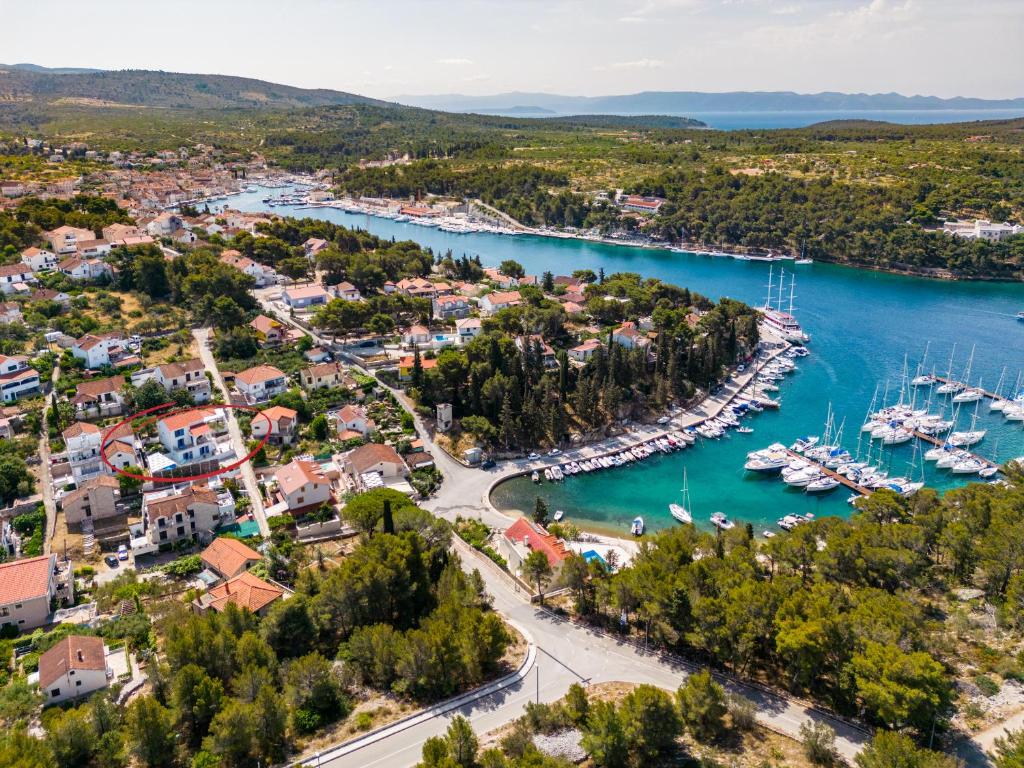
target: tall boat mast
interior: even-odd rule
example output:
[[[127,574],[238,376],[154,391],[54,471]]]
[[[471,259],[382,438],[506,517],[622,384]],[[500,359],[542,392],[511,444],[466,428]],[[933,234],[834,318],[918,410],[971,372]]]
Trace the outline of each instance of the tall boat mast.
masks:
[[[771,304],[773,281],[773,265],[770,265],[769,274],[768,290],[764,307],[767,309],[771,309]]]
[[[795,285],[795,272],[791,277],[791,287],[788,312],[791,316],[794,311]]]

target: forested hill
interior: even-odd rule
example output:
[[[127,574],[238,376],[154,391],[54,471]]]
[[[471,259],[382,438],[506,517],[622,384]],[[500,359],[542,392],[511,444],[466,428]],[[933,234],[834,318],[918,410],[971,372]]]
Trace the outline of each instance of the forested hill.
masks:
[[[388,105],[385,102],[349,93],[325,89],[305,89],[248,78],[223,75],[191,74],[141,70],[59,73],[0,65],[0,102],[59,104],[64,103],[122,105],[187,109],[213,109],[252,108],[280,109],[355,104]]]

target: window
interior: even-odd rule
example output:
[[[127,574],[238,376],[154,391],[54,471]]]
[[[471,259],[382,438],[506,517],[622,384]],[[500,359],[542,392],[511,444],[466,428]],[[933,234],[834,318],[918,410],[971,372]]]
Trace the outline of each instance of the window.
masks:
[[[58,688],[53,688],[55,689],[51,689],[50,693],[51,697],[56,697],[60,695],[60,689]]]
[[[16,610],[21,609],[23,605],[22,603],[16,603],[14,607],[15,607]]]
[[[159,539],[162,541],[166,541],[167,539],[167,531],[165,530],[161,530],[159,535]]]
[[[9,614],[9,609],[7,606],[3,606],[1,607],[0,608],[0,616],[8,616]]]
[[[75,683],[76,687],[81,686],[82,682],[81,680],[77,680]]]

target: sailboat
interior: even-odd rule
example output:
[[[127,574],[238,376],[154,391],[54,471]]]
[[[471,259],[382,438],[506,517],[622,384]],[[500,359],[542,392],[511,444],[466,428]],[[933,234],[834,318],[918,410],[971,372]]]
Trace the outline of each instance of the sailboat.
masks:
[[[669,503],[669,510],[672,517],[682,524],[692,523],[691,506],[688,488],[686,469],[684,468],[683,478],[682,499],[682,505],[674,503]]]
[[[800,258],[796,259],[794,262],[795,265],[806,265],[813,264],[813,259],[806,257],[805,252],[805,242],[801,247],[801,254]]]

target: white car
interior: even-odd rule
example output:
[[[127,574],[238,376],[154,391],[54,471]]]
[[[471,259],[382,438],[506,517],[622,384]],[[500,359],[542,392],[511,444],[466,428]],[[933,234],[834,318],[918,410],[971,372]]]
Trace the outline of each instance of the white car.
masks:
[[[118,560],[123,561],[128,561],[129,557],[127,546],[122,544],[118,547],[117,554]]]
[[[662,416],[656,421],[660,425],[664,425],[668,423],[669,423],[670,419],[668,416]]]
[[[541,458],[541,456],[533,451],[533,453],[528,454],[527,459],[532,460],[536,460]]]
[[[548,455],[551,456],[557,456],[561,454],[561,453],[560,449],[556,448],[555,448],[550,451]]]

